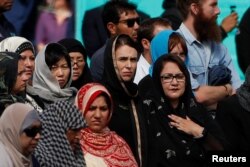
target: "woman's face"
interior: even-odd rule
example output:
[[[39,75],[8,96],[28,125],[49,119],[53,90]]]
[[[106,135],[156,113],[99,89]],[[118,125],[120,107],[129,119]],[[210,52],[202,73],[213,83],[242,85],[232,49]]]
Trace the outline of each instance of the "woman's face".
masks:
[[[28,74],[29,79],[30,79],[33,73],[35,65],[35,57],[32,51],[30,50],[26,50],[24,51],[20,54],[21,58],[22,62],[23,61],[26,73],[27,76]]]
[[[184,94],[185,88],[185,76],[176,64],[172,62],[167,62],[164,66],[160,74],[162,87],[167,98],[172,102],[178,102],[180,97]]]
[[[28,156],[33,152],[37,145],[40,138],[41,124],[41,122],[39,121],[35,121],[31,126],[27,128],[21,133],[20,138],[20,142],[23,155]]]
[[[67,129],[66,135],[71,147],[74,152],[79,144],[80,136],[80,130],[82,129],[69,129],[68,131]]]
[[[137,53],[136,49],[133,48],[127,45],[123,45],[119,47],[115,52],[116,57],[116,61],[118,72],[120,76],[123,81],[132,81],[132,80],[134,77],[136,71],[137,63]]]
[[[83,57],[85,55],[83,55],[79,52],[70,52],[69,54],[70,56],[73,69],[73,76],[72,80],[75,81],[82,75],[85,64],[86,63]]]
[[[93,132],[97,133],[101,133],[103,129],[107,126],[110,110],[108,107],[106,100],[104,96],[98,96],[93,102],[90,106],[90,107],[85,116],[85,118],[87,125]]]
[[[174,54],[178,56],[184,61],[186,60],[186,56],[182,47],[180,43],[179,43],[173,47],[170,52],[170,53]]]
[[[18,69],[16,81],[12,89],[12,93],[15,94],[19,93],[25,90],[26,86],[26,84],[29,79],[28,74],[27,76],[26,71],[22,61],[18,61]]]
[[[51,70],[52,75],[55,77],[58,82],[60,86],[60,88],[64,88],[65,86],[68,82],[70,75],[70,67],[68,65],[66,60],[64,59],[66,58],[61,58],[56,64],[52,65]]]

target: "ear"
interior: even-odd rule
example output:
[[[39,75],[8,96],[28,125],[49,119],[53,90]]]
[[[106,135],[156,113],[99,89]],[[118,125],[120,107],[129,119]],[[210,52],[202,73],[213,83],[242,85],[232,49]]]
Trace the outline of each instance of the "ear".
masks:
[[[190,6],[191,13],[194,13],[192,14],[197,15],[199,12],[199,5],[196,3],[192,3]]]
[[[108,22],[107,27],[107,28],[111,35],[112,36],[116,34],[117,34],[117,30],[116,25],[112,22]]]
[[[145,49],[149,50],[150,48],[150,41],[148,39],[144,38],[141,40],[141,43],[144,49]]]

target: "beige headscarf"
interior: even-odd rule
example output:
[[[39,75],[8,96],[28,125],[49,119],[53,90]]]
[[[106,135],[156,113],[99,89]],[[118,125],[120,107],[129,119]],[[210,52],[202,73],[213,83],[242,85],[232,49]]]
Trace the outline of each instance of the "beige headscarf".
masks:
[[[7,107],[0,118],[0,140],[5,146],[6,150],[12,161],[15,167],[31,167],[32,163],[31,156],[29,157],[25,157],[21,152],[21,146],[19,138],[21,133],[21,130],[23,122],[30,111],[34,110],[32,107],[26,104],[20,103],[15,103]]]

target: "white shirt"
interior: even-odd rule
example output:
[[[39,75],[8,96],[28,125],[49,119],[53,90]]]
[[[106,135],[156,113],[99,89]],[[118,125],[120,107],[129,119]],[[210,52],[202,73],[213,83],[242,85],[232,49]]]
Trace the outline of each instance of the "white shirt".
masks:
[[[145,76],[149,74],[149,71],[150,65],[144,57],[143,55],[140,55],[139,61],[137,63],[137,67],[135,76],[134,81],[134,83],[138,84],[141,79],[145,77]]]

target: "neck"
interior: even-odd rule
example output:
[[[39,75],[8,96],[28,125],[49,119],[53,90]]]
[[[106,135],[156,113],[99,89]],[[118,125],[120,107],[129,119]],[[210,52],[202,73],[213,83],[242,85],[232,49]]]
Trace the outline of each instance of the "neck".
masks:
[[[179,103],[179,100],[177,98],[176,100],[172,100],[171,103],[172,107],[175,109],[176,109]]]
[[[150,50],[144,50],[142,54],[143,56],[150,65],[152,62],[151,53],[150,55]]]

